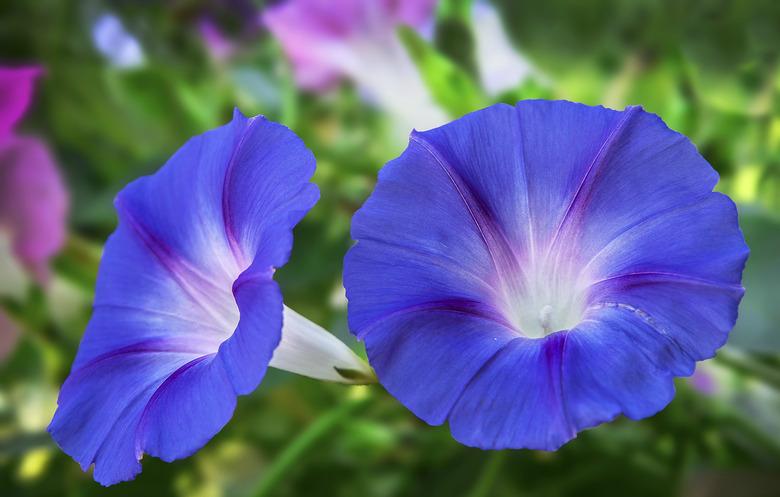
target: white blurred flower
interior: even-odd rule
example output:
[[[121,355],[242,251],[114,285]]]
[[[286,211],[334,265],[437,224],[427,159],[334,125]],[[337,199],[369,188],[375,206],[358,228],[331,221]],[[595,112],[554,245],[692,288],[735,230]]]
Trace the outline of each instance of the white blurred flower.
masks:
[[[136,38],[126,30],[121,20],[115,14],[104,14],[96,20],[92,27],[92,36],[96,48],[112,65],[118,68],[127,69],[138,67],[144,64],[145,59],[142,47]]]
[[[473,32],[475,39],[475,56],[478,63],[481,82],[488,94],[495,95],[515,87],[535,71],[530,64],[513,46],[504,29],[499,15],[495,8],[485,1],[477,1],[474,5],[472,11]]]

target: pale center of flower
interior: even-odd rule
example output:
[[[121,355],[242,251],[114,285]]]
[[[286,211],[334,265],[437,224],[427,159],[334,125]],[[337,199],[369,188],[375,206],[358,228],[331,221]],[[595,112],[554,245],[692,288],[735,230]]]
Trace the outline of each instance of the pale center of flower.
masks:
[[[586,305],[584,288],[576,272],[551,264],[539,264],[527,267],[525,273],[515,288],[506,288],[506,314],[512,324],[524,335],[530,338],[541,338],[555,332],[573,328],[581,321]]]

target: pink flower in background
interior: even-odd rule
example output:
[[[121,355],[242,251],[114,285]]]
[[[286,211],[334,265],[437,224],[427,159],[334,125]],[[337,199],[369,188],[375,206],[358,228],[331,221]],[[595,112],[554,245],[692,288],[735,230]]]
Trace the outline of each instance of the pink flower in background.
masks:
[[[67,193],[55,163],[45,144],[37,138],[16,135],[13,129],[30,104],[35,79],[42,71],[36,67],[0,68],[0,230],[10,237],[14,255],[32,274],[39,283],[45,283],[48,275],[48,259],[58,252],[65,238],[68,201]]]
[[[211,58],[216,61],[223,61],[229,58],[234,54],[236,47],[234,43],[225,37],[223,33],[214,21],[210,18],[206,17],[201,20],[198,24],[198,29],[206,50]]]
[[[719,386],[710,362],[703,362],[698,364],[694,373],[688,380],[693,388],[704,395],[713,395],[717,393],[719,389]]]
[[[430,21],[437,0],[290,0],[265,11],[263,18],[268,27],[281,42],[284,50],[293,63],[297,82],[301,87],[312,90],[323,90],[343,76],[350,76],[343,62],[333,57],[337,51],[347,49],[347,45],[360,43],[366,39],[392,38],[396,25],[403,24],[415,27],[421,27]]]
[[[0,226],[10,231],[13,242],[14,253],[41,284],[48,280],[48,259],[59,251],[64,241],[66,232],[67,194],[54,161],[44,143],[40,140],[29,137],[9,136],[0,145]]]
[[[65,238],[68,197],[55,163],[43,142],[35,138],[14,134],[14,129],[31,103],[35,80],[43,71],[38,67],[22,67],[18,68],[0,67],[0,281],[0,291],[4,296],[21,294],[25,281],[24,273],[18,268],[20,262],[40,285],[48,281],[48,259],[60,249]],[[5,360],[14,349],[19,336],[19,330],[12,320],[0,310],[0,361]]]
[[[442,124],[448,119],[431,97],[411,59],[395,33],[399,25],[407,25],[420,29],[432,23],[436,0],[290,0],[265,10],[262,20],[280,42],[284,51],[292,63],[296,81],[302,88],[315,91],[324,91],[343,78],[352,80],[364,94],[397,119],[405,135],[409,128],[425,129]]]
[[[41,72],[39,67],[32,66],[15,68],[0,67],[0,141],[11,133],[13,128],[25,112],[31,101],[34,82]]]

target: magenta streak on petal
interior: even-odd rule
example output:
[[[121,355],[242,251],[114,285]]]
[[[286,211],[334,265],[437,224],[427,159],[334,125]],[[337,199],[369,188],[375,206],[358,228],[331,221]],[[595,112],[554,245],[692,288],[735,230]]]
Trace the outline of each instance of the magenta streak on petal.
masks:
[[[369,236],[363,236],[355,245],[368,242],[393,248],[399,251],[415,254],[419,257],[425,258],[427,264],[438,267],[444,270],[461,272],[473,279],[480,282],[487,288],[492,287],[493,283],[488,281],[483,275],[478,274],[467,267],[460,265],[454,267],[441,265],[441,262],[437,261],[435,256],[410,244],[406,244]],[[458,263],[454,260],[450,262]]]
[[[140,436],[145,430],[148,423],[147,415],[151,407],[164,391],[169,384],[188,370],[207,359],[212,360],[216,354],[207,354],[193,359],[185,364],[179,367],[172,373],[161,383],[157,387],[147,402],[140,416],[135,435],[136,457],[140,460],[143,454],[144,450],[141,446]]]
[[[236,159],[240,152],[244,144],[246,138],[250,133],[255,122],[259,119],[263,119],[262,116],[257,116],[248,119],[244,129],[239,137],[237,145],[233,149],[226,170],[223,183],[222,202],[222,207],[224,226],[227,239],[232,252],[242,271],[247,265],[245,258],[234,232],[233,219],[230,203],[229,189],[232,181],[232,177]]]
[[[98,356],[84,364],[79,366],[76,370],[72,371],[68,381],[72,382],[78,379],[82,375],[85,370],[103,361],[124,355],[150,353],[200,354],[203,351],[191,348],[192,342],[188,340],[175,340],[159,338],[146,340],[111,351]]]
[[[418,144],[431,155],[431,156],[445,173],[455,189],[467,210],[484,243],[496,270],[497,276],[503,280],[509,288],[519,291],[516,287],[521,283],[521,279],[511,277],[523,273],[522,268],[518,265],[516,257],[502,230],[495,226],[489,213],[490,211],[484,207],[467,183],[436,149],[433,144],[426,140],[422,134],[413,131],[409,140]]]
[[[563,384],[563,369],[565,362],[563,358],[568,337],[569,329],[550,334],[541,342],[547,367],[546,372],[550,379],[549,384],[553,392],[546,392],[553,397],[557,397],[569,435],[568,440],[576,435],[576,430],[570,420],[565,403]],[[527,340],[523,337],[515,337],[502,345],[480,366],[452,404],[450,411],[455,408],[472,385],[509,346],[520,340]],[[498,440],[492,440],[494,445]]]
[[[232,289],[233,295],[237,294],[244,285],[250,283],[258,281],[270,281],[273,277],[274,271],[273,267],[269,267],[266,271],[262,271],[253,267],[248,269],[239,275],[239,276],[233,284]]]
[[[117,424],[124,419],[130,409],[132,409],[137,401],[147,395],[152,385],[160,381],[165,382],[164,378],[171,373],[166,372],[153,380],[148,386],[144,388],[128,401],[116,417],[109,432],[114,430]],[[86,471],[109,440],[109,436],[106,436],[92,456],[90,462],[85,465],[81,465],[83,471]],[[136,456],[139,461],[142,454],[137,454]],[[137,437],[138,424],[136,424],[136,435]]]
[[[125,220],[131,228],[166,269],[172,277],[187,295],[191,298],[219,323],[225,324],[225,317],[220,315],[219,311],[210,303],[210,297],[192,285],[187,282],[188,278],[193,278],[213,288],[219,292],[226,291],[218,287],[212,282],[186,263],[186,261],[176,258],[168,246],[144,227],[124,205],[120,194],[116,201],[117,208],[122,213]],[[234,330],[224,330],[226,334]]]
[[[547,253],[548,257],[552,252],[567,221],[588,180],[592,178],[605,161],[613,146],[618,140],[630,119],[634,116],[641,110],[641,106],[631,106],[626,109],[620,121],[610,133],[606,139],[601,145],[597,153],[594,157],[585,173],[562,218],[555,230],[550,242]]]
[[[615,244],[619,242],[622,237],[647,224],[669,215],[675,214],[695,206],[706,199],[713,192],[707,192],[702,195],[697,197],[690,202],[679,206],[676,205],[651,214],[640,219],[628,225],[615,234],[613,238],[602,247],[594,254],[590,258],[582,267],[581,272],[584,274],[590,268],[591,264],[599,258],[599,256]]]
[[[424,311],[435,312],[447,312],[464,314],[494,322],[516,334],[517,330],[502,314],[491,306],[483,302],[465,299],[459,299],[453,298],[444,300],[432,301],[404,307],[378,317],[371,322],[363,326],[357,335],[358,339],[362,340],[370,331],[383,322],[387,320],[401,315]]]
[[[648,280],[652,283],[657,282],[668,282],[707,286],[719,288],[730,291],[736,292],[740,294],[744,293],[744,286],[733,284],[678,273],[657,271],[640,271],[638,272],[626,273],[613,276],[596,281],[590,284],[590,287],[625,280],[639,280],[640,283]]]
[[[487,370],[490,365],[494,362],[499,355],[513,343],[518,340],[524,339],[520,337],[515,337],[500,345],[474,373],[471,378],[463,387],[458,395],[449,407],[449,412],[447,416],[448,418],[452,414],[452,410],[456,407],[465,394],[470,388],[477,378]]]
[[[557,369],[558,378],[554,385],[557,389],[564,422],[569,431],[569,438],[575,437],[577,432],[575,424],[571,421],[565,397],[564,382],[564,357],[569,335],[568,331],[553,333],[544,341],[545,352],[549,363],[558,360]],[[553,350],[554,346],[558,345],[558,341],[560,344],[557,351]]]

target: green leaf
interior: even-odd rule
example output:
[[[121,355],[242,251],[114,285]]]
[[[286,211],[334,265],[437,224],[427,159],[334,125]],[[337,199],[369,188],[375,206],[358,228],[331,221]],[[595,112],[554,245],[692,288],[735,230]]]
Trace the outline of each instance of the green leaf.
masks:
[[[441,0],[438,6],[438,13],[440,17],[456,17],[465,20],[469,18],[474,0]]]
[[[403,25],[398,31],[399,36],[411,57],[420,71],[422,78],[435,101],[440,105],[453,117],[459,117],[467,113],[487,106],[489,102],[477,84],[465,71],[438,52],[414,30]]]

